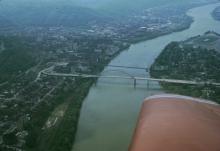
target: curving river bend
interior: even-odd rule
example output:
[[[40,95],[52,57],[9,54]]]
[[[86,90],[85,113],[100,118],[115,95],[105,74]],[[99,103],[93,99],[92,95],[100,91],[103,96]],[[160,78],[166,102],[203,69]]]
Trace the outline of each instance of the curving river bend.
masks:
[[[127,151],[130,143],[133,131],[134,129],[143,99],[154,94],[163,93],[158,83],[150,83],[150,89],[147,89],[146,81],[137,81],[137,88],[134,89],[132,80],[112,79],[103,79],[99,78],[96,86],[91,87],[90,91],[82,106],[78,129],[74,146],[72,151]],[[210,14],[219,4],[213,4],[191,9],[187,13],[188,15],[193,17],[194,21],[189,29],[179,32],[177,32],[150,40],[132,45],[129,49],[124,51],[118,56],[109,63],[115,65],[145,67],[149,67],[165,46],[172,41],[180,41],[196,35],[202,34],[209,30],[215,31],[220,33],[220,22],[214,20]],[[104,75],[126,75],[124,74],[143,76],[148,76],[150,75],[143,70],[125,69],[115,69],[111,67],[106,67],[102,73]]]

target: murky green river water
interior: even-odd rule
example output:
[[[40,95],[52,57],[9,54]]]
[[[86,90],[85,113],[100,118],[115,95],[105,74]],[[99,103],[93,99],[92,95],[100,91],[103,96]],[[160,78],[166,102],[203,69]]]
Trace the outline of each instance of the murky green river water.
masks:
[[[137,88],[134,89],[132,80],[112,79],[102,79],[100,78],[96,86],[91,87],[90,91],[84,102],[81,112],[76,139],[73,149],[73,151],[127,151],[137,119],[140,108],[144,98],[156,94],[163,93],[158,83],[150,83],[150,89],[147,89],[146,81],[137,81]],[[186,13],[194,18],[194,22],[189,29],[179,32],[174,33],[143,42],[132,45],[129,49],[124,51],[118,56],[112,60],[110,64],[130,66],[149,67],[165,46],[172,41],[178,41],[187,39],[187,38],[201,34],[209,30],[215,31],[220,33],[220,22],[214,20],[210,14],[219,4],[214,4],[191,9]],[[143,70],[123,69],[123,73],[120,69],[115,69],[111,67],[106,67],[102,74],[105,75],[121,75],[125,76],[128,75],[148,76],[150,75]]]

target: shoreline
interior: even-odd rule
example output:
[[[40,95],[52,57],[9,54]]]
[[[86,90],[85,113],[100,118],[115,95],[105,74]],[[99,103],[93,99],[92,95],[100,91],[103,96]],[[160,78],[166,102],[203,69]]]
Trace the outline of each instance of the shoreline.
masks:
[[[194,21],[192,17],[190,16],[189,16],[191,20],[190,21],[187,26],[180,29],[177,29],[170,32],[164,33],[151,37],[147,37],[139,38],[141,40],[137,40],[129,41],[129,46],[127,48],[119,50],[111,59],[107,62],[106,63],[103,67],[103,69],[99,72],[101,73],[105,68],[113,59],[119,55],[124,51],[130,48],[131,46],[131,45],[140,43],[146,41],[150,40],[163,36],[171,34],[177,32],[179,32],[189,29],[192,24]],[[80,117],[82,105],[83,105],[84,101],[86,98],[91,88],[95,83],[96,85],[96,83],[98,79],[95,79],[88,89],[87,92],[87,93],[81,103],[81,108],[79,109],[79,113],[77,119],[78,117],[76,125],[76,131],[77,133],[79,119]],[[72,148],[73,150],[75,143],[75,138],[76,134],[75,132],[74,137]],[[197,8],[195,7],[188,9],[185,13],[188,17],[187,13],[190,9]],[[198,6],[201,7],[201,6],[202,5]],[[206,3],[205,5],[207,5]]]
[[[90,83],[86,86],[85,86],[83,90],[80,91],[87,92],[83,94],[78,101],[76,101],[72,100],[73,105],[74,103],[74,102],[77,103],[78,108],[75,110],[77,110],[74,114],[70,115],[70,116],[74,117],[74,118],[76,122],[71,125],[72,126],[75,128],[72,136],[71,135],[72,141],[72,146],[74,146],[75,142],[75,138],[78,127],[79,117],[80,119],[81,110],[83,103],[86,97],[87,97],[90,90],[93,85],[96,84],[96,83],[98,79],[96,79],[92,81],[90,82],[92,83],[88,82]],[[136,38],[142,40],[134,40],[130,42],[128,47],[127,48],[123,48],[119,50],[116,54],[112,56],[112,58],[105,62],[102,67],[99,68],[100,72],[98,73],[101,73],[110,62],[121,53],[126,50],[133,44],[141,43],[141,42],[150,40],[163,36],[171,34],[176,32],[180,32],[189,29],[191,25],[193,22],[193,20],[192,19],[190,23],[187,24],[189,25],[183,28],[174,30],[171,32],[159,34],[153,37]],[[72,112],[70,111],[72,110],[74,105],[72,107],[72,105],[69,105],[66,113]],[[58,125],[60,130],[61,128],[62,130],[63,125]],[[193,8],[188,9],[185,13],[191,9],[195,8],[197,7],[193,7]],[[69,116],[68,114],[66,115],[63,116]],[[65,117],[64,118],[63,120],[65,120]],[[76,91],[78,91],[77,89]]]
[[[86,142],[81,142],[82,136],[86,135],[86,133],[82,131],[87,129],[86,128],[90,128],[91,127],[85,125],[85,123],[90,121],[89,118],[91,117],[87,116],[90,114],[86,113],[91,110],[89,109],[93,109],[93,105],[92,104],[93,103],[95,102],[87,102],[85,105],[86,110],[81,112],[83,114],[82,116],[82,120],[80,120],[80,125],[78,126],[84,125],[86,127],[84,128],[79,128],[79,137],[77,133],[77,139],[75,145],[73,143],[74,148],[72,149],[79,149],[85,150],[90,148],[91,147],[95,149],[98,147],[94,146],[94,143],[96,143],[96,139],[102,142],[101,138],[102,134],[99,135],[99,137],[91,136],[91,138],[87,138],[89,139],[84,141]],[[148,44],[149,42],[150,46],[149,46],[151,50],[151,44],[155,45],[156,50],[156,53],[159,53],[161,51],[157,50],[157,44],[154,42],[158,42],[161,39],[163,39],[168,41],[171,40],[167,38],[171,38],[174,39],[174,37],[180,35],[182,36],[183,34],[183,38],[177,37],[177,39],[184,39],[188,37],[188,36],[187,32],[182,32],[184,33],[176,34],[174,32],[174,36],[164,36],[164,39],[162,35],[161,37],[163,38],[157,38],[158,37],[152,38],[156,40],[154,40],[146,42]],[[89,95],[88,97],[92,99],[91,101],[99,102],[103,98],[102,95],[99,99],[99,96],[94,94],[98,93],[96,92],[96,88],[94,88],[94,93],[92,87],[92,96]],[[129,55],[131,54],[126,52],[121,55],[124,56],[124,57],[117,57],[117,58],[113,60],[113,62],[117,62],[121,61],[123,62],[121,63],[127,63],[122,61],[126,59],[125,57],[131,58],[127,55]],[[96,129],[96,128],[100,128],[100,130],[97,129],[97,130],[98,132],[102,132],[103,130],[100,126],[104,126],[106,125],[100,122],[100,123],[97,124],[103,124],[101,125],[96,125],[99,127],[94,127],[91,131],[95,131]],[[111,95],[111,94],[115,94],[114,90],[112,93],[105,92],[105,90],[102,91],[99,92],[101,93]],[[196,20],[198,15],[194,15],[190,13],[187,13],[191,16],[195,18],[194,20],[194,22],[198,21]],[[116,143],[114,140],[114,138],[109,138],[108,141],[113,141],[108,143],[110,143],[114,146],[113,142],[114,143]],[[137,43],[135,44],[142,43],[139,45],[143,46],[146,44],[145,43],[140,41]],[[131,45],[131,51],[134,52],[136,51],[134,51],[136,47],[134,45],[134,49]],[[140,54],[149,54],[147,53],[143,53],[144,49],[143,47],[143,50],[140,51]],[[202,33],[200,29],[199,30],[195,30],[196,33]],[[110,121],[113,122],[115,121],[111,115]],[[101,105],[110,105],[110,103],[104,103]],[[138,59],[138,57],[131,57],[132,60],[133,59]],[[108,135],[108,134],[107,130],[105,134],[105,131],[104,131],[103,136],[106,134]],[[105,115],[104,115],[99,118],[104,118],[107,116]],[[165,41],[164,40],[161,45],[158,46],[164,45]],[[97,111],[99,114],[103,112],[104,111]],[[144,58],[144,57],[140,57],[141,60],[145,59]],[[100,144],[99,146],[101,147],[105,147],[104,146]],[[94,98],[95,97],[98,101],[95,101]],[[87,145],[85,144],[88,144],[88,147],[83,147]],[[121,128],[120,126],[114,126],[116,127]],[[199,6],[202,7],[207,6],[207,5],[203,5],[205,6]],[[188,34],[191,35],[195,34],[194,33],[194,31],[192,34]],[[107,140],[103,140],[104,143]],[[196,6],[195,8],[191,8],[193,9],[197,8]],[[201,9],[199,10],[203,10],[205,9]],[[137,60],[137,64],[139,63]],[[145,57],[147,58],[149,58],[150,57]],[[210,5],[212,4],[209,4],[208,6]],[[213,8],[213,7],[214,6],[210,7]],[[162,49],[163,48],[159,49],[162,50]],[[144,62],[143,61],[139,61],[142,62]],[[108,90],[107,88],[106,92]],[[124,93],[123,93],[123,94],[127,95]],[[92,105],[92,107],[90,107],[91,105]],[[194,26],[189,26],[192,27]],[[170,34],[165,34],[168,35]],[[137,47],[138,48],[139,44]],[[86,118],[85,120],[83,119]],[[93,121],[92,119],[91,122]],[[94,137],[94,141],[93,138],[93,137]],[[127,145],[127,140],[126,143]]]
[[[219,82],[219,74],[218,70],[214,70],[219,68],[218,65],[219,63],[218,58],[220,54],[218,51],[219,47],[214,47],[216,48],[211,47],[212,44],[217,43],[220,39],[219,33],[213,32],[208,31],[201,36],[190,37],[184,41],[171,42],[164,48],[153,64],[150,68],[150,73],[151,77],[156,78],[163,78],[183,80],[189,80],[201,82],[205,80],[204,84],[197,85],[181,84],[168,83],[164,82],[160,82],[161,87],[164,91],[168,93],[194,97],[203,99],[210,100],[219,104],[220,102],[218,94],[219,94],[219,87],[211,83]],[[208,39],[208,40],[212,39],[213,41],[202,44],[201,43],[203,39]],[[176,56],[179,59],[175,59]],[[187,55],[190,54],[190,56]]]
[[[156,33],[155,36],[149,37],[145,36],[147,37],[143,36],[145,37],[140,37],[136,38],[141,40],[134,40],[129,41],[131,45],[133,44],[137,44],[142,42],[154,39],[159,37],[168,35],[174,33],[183,31],[189,29],[193,22],[194,22],[194,18],[193,17],[188,15],[188,12],[192,9],[201,7],[214,4],[218,4],[219,3],[220,5],[220,2],[213,2],[215,3],[200,4],[196,6],[191,7],[186,10],[184,14],[190,19],[186,26],[178,29],[175,29],[172,31],[167,32],[163,33],[157,35]]]
[[[157,38],[161,36],[163,36],[171,34],[175,32],[180,32],[185,30],[189,28],[193,21],[189,24],[189,26],[183,29],[174,31],[167,33],[156,36],[151,38],[147,38],[142,40],[134,41],[129,44],[129,47],[128,47],[124,49],[119,50],[113,57],[114,58],[112,58],[108,61],[106,63],[102,68],[103,69],[99,72],[102,73],[102,72],[109,63],[116,57],[122,53],[122,52],[128,50],[131,45],[140,43],[144,41],[151,40]],[[73,147],[75,143],[76,131],[77,133],[79,119],[81,114],[81,109],[84,102],[84,101],[88,95],[88,94],[90,90],[93,85],[97,85],[96,84],[98,80],[98,78],[94,80],[91,84],[85,91],[87,92],[85,96],[84,94],[84,98],[80,101],[80,104],[79,113],[77,113],[77,121],[76,125],[74,124],[76,126],[76,130],[74,135],[74,139],[72,145],[73,143],[72,147],[73,149]],[[72,148],[71,150],[72,151]]]
[[[129,41],[129,44],[128,48],[123,49],[120,50],[104,65],[102,71],[101,69],[100,74],[105,68],[113,59],[119,55],[124,51],[130,48],[129,47],[131,47],[131,45],[140,43],[146,41],[154,39],[159,37],[164,36],[177,32],[179,32],[189,29],[192,24],[194,21],[194,19],[190,16],[187,15],[187,12],[191,9],[207,5],[210,5],[208,4],[203,4],[205,5],[201,5],[187,9],[187,11],[185,13],[186,16],[190,17],[191,20],[190,21],[187,26],[180,29],[177,29],[170,32],[159,34],[155,36],[151,37],[147,37],[147,36],[142,38],[138,38],[141,40],[137,40]],[[91,85],[88,89],[87,93],[81,103],[82,103],[81,105],[82,105],[89,92],[91,87],[95,84],[96,84],[96,83],[98,79],[96,79]],[[76,132],[78,128],[79,117],[80,119],[80,114],[78,115],[78,120],[76,121],[78,121],[76,125],[77,126],[76,128]],[[73,147],[75,143],[75,142],[76,141],[73,141]],[[81,111],[81,107],[79,112],[79,114]],[[75,134],[74,136],[74,140],[75,140]]]

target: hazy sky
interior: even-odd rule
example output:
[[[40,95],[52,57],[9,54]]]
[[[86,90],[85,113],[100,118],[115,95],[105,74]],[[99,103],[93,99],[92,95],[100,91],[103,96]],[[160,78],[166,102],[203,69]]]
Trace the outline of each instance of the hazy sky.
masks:
[[[207,1],[205,0],[0,0],[0,22],[1,20],[5,23],[19,25],[42,25],[40,24],[47,25],[59,25],[62,23],[67,25],[76,26],[84,24],[87,24],[88,21],[92,21],[95,19],[101,21],[106,21],[106,19],[110,20],[113,18],[120,19],[121,17],[125,18],[138,11],[142,11],[143,9],[160,6],[160,5],[173,4],[192,2],[201,1]],[[79,5],[81,7],[75,7]],[[215,1],[213,0],[207,0],[210,1]]]
[[[47,4],[46,3],[50,5],[52,4],[59,5],[65,5],[63,4],[70,5],[77,5],[79,6],[92,8],[104,10],[115,10],[119,11],[136,9],[143,8],[147,8],[156,6],[160,5],[169,4],[184,3],[188,2],[205,1],[214,1],[212,0],[2,0],[1,5],[20,6],[31,6],[38,5],[42,6]]]
[[[84,6],[89,7],[99,7],[116,6],[120,6],[120,7],[124,5],[125,7],[129,5],[129,6],[132,5],[136,6],[137,5],[141,6],[142,5],[150,5],[148,6],[154,5],[158,5],[166,3],[187,2],[185,1],[199,1],[197,0],[2,0],[3,3],[18,4],[27,3],[31,4],[42,3],[50,2],[54,3],[58,3],[63,4],[61,3],[66,3]]]

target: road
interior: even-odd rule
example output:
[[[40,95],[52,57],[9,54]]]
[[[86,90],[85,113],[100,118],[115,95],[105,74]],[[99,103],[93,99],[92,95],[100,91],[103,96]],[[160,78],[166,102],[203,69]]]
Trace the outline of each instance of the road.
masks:
[[[55,73],[50,70],[50,72],[47,70],[52,68],[48,68],[46,71],[46,69],[41,71],[39,77],[38,77],[39,79],[42,74],[49,76],[67,77],[73,77],[90,78],[101,78],[118,79],[134,79],[136,84],[136,80],[141,80],[152,81],[161,82],[177,84],[181,84],[198,85],[207,85],[220,86],[220,83],[215,83],[204,81],[198,81],[200,82],[194,81],[185,80],[169,79],[165,79],[149,78],[145,77],[127,76],[109,76],[99,75],[81,74],[78,73],[74,74],[56,73]]]

